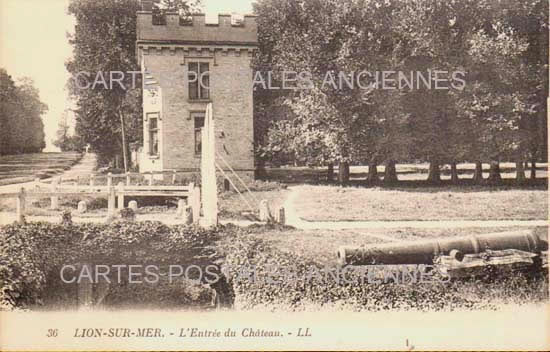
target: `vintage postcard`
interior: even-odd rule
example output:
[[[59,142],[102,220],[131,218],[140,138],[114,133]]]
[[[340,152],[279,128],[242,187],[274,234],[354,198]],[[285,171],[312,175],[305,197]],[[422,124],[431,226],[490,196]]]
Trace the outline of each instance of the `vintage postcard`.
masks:
[[[548,251],[549,1],[543,0],[0,0],[0,351],[161,350],[550,350],[550,315]]]

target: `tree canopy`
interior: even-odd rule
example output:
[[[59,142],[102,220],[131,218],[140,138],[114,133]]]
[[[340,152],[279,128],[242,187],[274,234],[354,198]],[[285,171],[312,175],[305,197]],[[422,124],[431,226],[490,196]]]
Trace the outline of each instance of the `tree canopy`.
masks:
[[[0,68],[0,155],[41,152],[45,147],[45,142],[44,125],[41,117],[48,109],[47,105],[40,101],[39,93],[32,80],[28,78],[24,78],[15,83],[11,77],[4,68]]]
[[[430,179],[437,183],[441,164],[465,161],[539,160],[545,157],[547,148],[546,127],[546,99],[548,92],[548,2],[541,0],[521,1],[459,0],[359,0],[259,0],[253,7],[258,16],[260,51],[254,69],[261,71],[306,71],[311,73],[312,88],[306,89],[290,89],[278,93],[278,99],[261,99],[274,93],[259,87],[255,93],[264,106],[256,118],[261,121],[261,156],[273,158],[281,157],[309,165],[320,165],[334,163],[368,163],[374,166],[381,162],[420,160],[431,162]],[[429,73],[429,88],[409,89],[383,89],[379,80],[371,89],[335,89],[324,84],[327,72],[357,73],[363,70],[379,73],[386,71],[393,72],[393,79],[400,73],[420,72]],[[439,74],[451,76],[453,82],[448,89],[434,89]],[[288,107],[283,116],[270,115],[281,103]]]

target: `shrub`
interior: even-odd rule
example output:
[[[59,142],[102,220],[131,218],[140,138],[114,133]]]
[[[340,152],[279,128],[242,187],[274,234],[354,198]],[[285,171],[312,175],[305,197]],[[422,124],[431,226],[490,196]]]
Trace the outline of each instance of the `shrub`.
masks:
[[[61,283],[59,272],[63,265],[97,264],[110,265],[122,264],[144,265],[155,265],[165,272],[168,265],[197,265],[201,267],[219,262],[219,258],[214,245],[222,234],[237,229],[220,227],[208,230],[187,226],[166,226],[159,222],[119,222],[109,224],[67,224],[33,223],[22,225],[8,225],[0,228],[0,280],[2,288],[0,295],[0,302],[3,308],[34,308],[52,300],[57,296],[68,295],[67,300],[76,298],[69,284]],[[168,284],[164,279],[158,285],[130,284],[124,282],[111,285],[109,292],[104,300],[104,305],[137,304],[153,303],[158,307],[174,306],[199,299],[202,303],[209,302],[200,285],[195,287],[181,280]],[[72,302],[65,302],[64,307]]]
[[[236,295],[236,305],[243,309],[268,308],[274,310],[303,310],[322,307],[338,308],[355,311],[414,310],[494,309],[498,304],[505,303],[523,304],[548,301],[548,274],[546,270],[522,272],[488,269],[486,275],[482,276],[444,282],[443,278],[435,274],[433,282],[410,284],[396,283],[390,279],[385,283],[361,282],[359,272],[348,272],[347,283],[342,278],[338,283],[333,277],[304,280],[311,272],[312,268],[323,269],[322,265],[274,248],[256,236],[243,235],[242,232],[231,232],[231,236],[224,238],[225,247],[224,255],[229,277]],[[273,268],[289,268],[293,268],[292,272],[300,279],[283,280],[281,269],[274,273]],[[256,276],[254,280],[247,278],[246,268],[252,268]],[[249,232],[264,232],[269,229],[256,227],[248,228]],[[267,277],[272,278],[273,282],[268,282]]]

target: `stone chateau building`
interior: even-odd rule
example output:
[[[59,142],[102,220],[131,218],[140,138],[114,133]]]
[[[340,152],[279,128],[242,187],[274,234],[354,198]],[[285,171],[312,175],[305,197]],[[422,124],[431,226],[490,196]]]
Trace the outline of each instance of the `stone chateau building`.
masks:
[[[238,173],[253,177],[254,169],[253,128],[253,75],[251,65],[252,56],[257,47],[257,28],[254,16],[247,15],[237,21],[231,15],[219,14],[219,24],[205,23],[205,15],[197,14],[184,19],[177,13],[168,13],[161,17],[152,12],[152,1],[142,1],[142,10],[137,13],[137,54],[143,76],[143,93],[144,143],[137,158],[140,172],[170,170],[194,172],[200,170],[200,131],[204,121],[204,113],[208,103],[212,103],[215,126],[217,162],[223,169],[228,169],[222,158]]]

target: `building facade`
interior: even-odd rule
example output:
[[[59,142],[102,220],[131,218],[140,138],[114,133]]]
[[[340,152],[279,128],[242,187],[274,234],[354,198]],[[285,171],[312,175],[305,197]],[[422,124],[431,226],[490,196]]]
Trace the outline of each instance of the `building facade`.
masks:
[[[219,24],[207,24],[202,13],[183,18],[177,13],[168,13],[159,19],[151,10],[151,2],[142,0],[142,11],[137,13],[137,53],[143,76],[143,93],[144,143],[138,156],[139,172],[171,170],[194,172],[199,170],[201,145],[200,132],[204,122],[204,115],[207,104],[212,103],[215,126],[217,161],[222,168],[228,169],[227,163],[238,173],[253,176],[254,170],[253,115],[253,77],[251,59],[257,47],[257,28],[254,16],[245,16],[237,22],[229,15],[219,15]]]

